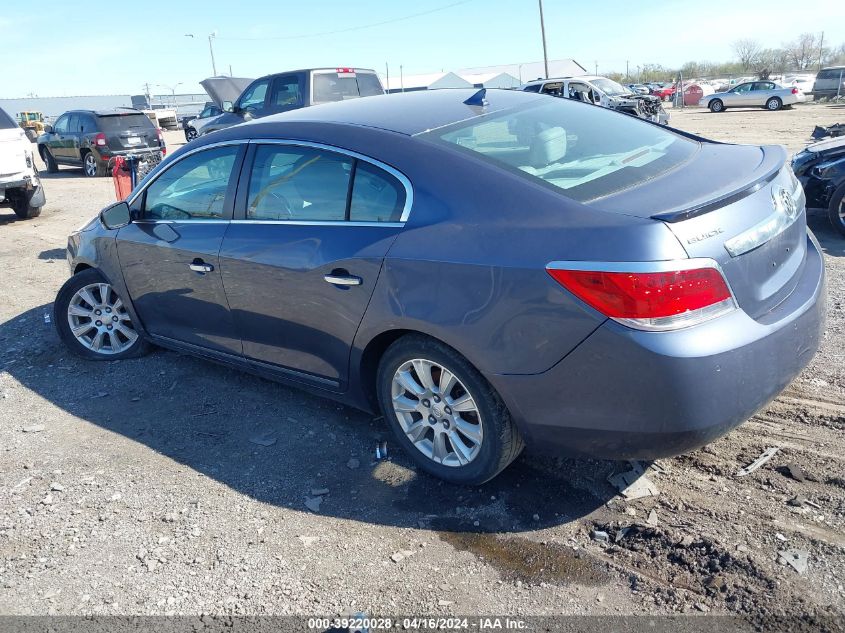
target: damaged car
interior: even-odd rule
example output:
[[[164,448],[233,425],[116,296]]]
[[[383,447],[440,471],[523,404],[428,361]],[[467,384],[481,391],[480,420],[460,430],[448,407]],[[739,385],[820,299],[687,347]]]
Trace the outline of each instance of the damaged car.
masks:
[[[45,196],[34,161],[32,146],[23,129],[4,110],[0,109],[0,207],[10,206],[19,219],[30,219],[39,216],[45,203]]]
[[[653,95],[635,93],[630,89],[606,77],[584,75],[575,77],[567,77],[551,79],[539,79],[523,85],[521,89],[525,91],[579,100],[619,111],[663,125],[668,125],[669,115],[662,106],[661,98]]]
[[[792,169],[804,188],[808,207],[826,209],[831,225],[845,238],[845,137],[835,137],[808,146],[792,158]]]

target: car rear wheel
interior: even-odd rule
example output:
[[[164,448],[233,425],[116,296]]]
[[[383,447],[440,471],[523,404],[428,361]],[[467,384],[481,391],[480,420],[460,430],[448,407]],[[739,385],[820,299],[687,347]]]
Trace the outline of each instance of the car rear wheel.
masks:
[[[829,219],[834,229],[838,231],[841,236],[845,237],[845,183],[834,192],[831,199],[828,213]]]
[[[724,110],[724,106],[723,102],[719,99],[713,99],[709,104],[709,109],[714,113],[722,112]]]
[[[476,485],[495,477],[516,458],[523,448],[523,443],[506,407],[494,389],[470,363],[454,350],[438,341],[418,335],[410,335],[400,339],[388,348],[380,362],[377,379],[378,397],[385,419],[393,430],[398,442],[417,465],[430,474],[455,484]]]
[[[53,318],[60,337],[70,350],[81,357],[92,360],[115,360],[139,356],[147,350],[147,345],[133,323],[124,303],[112,285],[95,269],[86,269],[70,278],[61,288],[54,303]]]
[[[781,109],[783,105],[781,99],[777,97],[773,97],[768,99],[765,107],[770,111],[776,111]]]
[[[48,173],[58,173],[58,165],[49,150],[45,146],[41,151],[42,159],[44,160]]]

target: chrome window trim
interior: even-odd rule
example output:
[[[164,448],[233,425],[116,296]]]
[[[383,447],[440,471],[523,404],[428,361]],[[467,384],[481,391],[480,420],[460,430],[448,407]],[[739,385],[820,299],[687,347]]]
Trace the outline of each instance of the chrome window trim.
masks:
[[[243,220],[238,219],[229,221],[233,224],[240,224],[287,225],[318,226],[364,226],[375,227],[400,228],[405,225],[401,222],[354,221],[334,220],[328,220],[324,221],[318,220],[259,220],[255,219]]]
[[[401,183],[405,190],[405,202],[398,222],[387,223],[375,222],[358,222],[351,220],[345,225],[355,225],[359,224],[374,225],[397,224],[402,225],[408,220],[413,203],[413,187],[407,176],[395,168],[369,156],[350,150],[335,146],[315,142],[286,139],[260,139],[248,139],[249,144],[264,145],[280,145],[305,147],[327,151],[344,155],[363,161],[381,169],[393,176]],[[299,222],[293,221],[242,220],[259,223],[275,222],[284,223]],[[343,221],[323,221],[315,220],[306,222],[317,224],[330,224]],[[239,219],[232,222],[241,222]]]
[[[719,263],[711,258],[698,257],[686,259],[632,262],[590,261],[552,261],[545,266],[548,269],[607,272],[622,273],[648,273],[678,271],[705,268],[712,268],[718,271],[722,277],[733,299],[734,305],[738,307],[739,303],[728,279]]]
[[[202,151],[230,145],[240,145],[249,143],[249,139],[237,139],[233,140],[222,141],[201,146],[187,151],[158,172],[153,179],[143,185],[145,186],[138,190],[127,202],[131,208],[135,202],[161,175],[186,158]],[[170,221],[146,220],[146,222],[152,223],[159,222],[172,222]],[[196,222],[212,222],[208,220],[196,220]],[[138,219],[136,222],[142,221]]]

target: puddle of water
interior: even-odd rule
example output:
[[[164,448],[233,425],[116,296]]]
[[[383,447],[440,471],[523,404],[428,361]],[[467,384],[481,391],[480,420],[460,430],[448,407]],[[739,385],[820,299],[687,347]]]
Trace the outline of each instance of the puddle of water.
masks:
[[[526,584],[535,584],[545,583],[559,585],[574,583],[591,586],[606,584],[609,578],[606,568],[601,564],[585,555],[556,543],[543,544],[519,538],[506,538],[489,533],[456,532],[442,531],[437,533],[442,540],[459,550],[470,552],[495,568],[503,578],[512,581],[518,580]]]

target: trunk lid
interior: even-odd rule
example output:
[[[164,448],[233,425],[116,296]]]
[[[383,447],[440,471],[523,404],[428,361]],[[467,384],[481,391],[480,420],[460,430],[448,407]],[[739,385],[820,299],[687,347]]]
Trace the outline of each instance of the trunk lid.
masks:
[[[99,116],[99,130],[105,134],[108,148],[113,151],[118,152],[137,150],[143,150],[153,148],[158,149],[160,146],[157,129],[147,116],[141,113]]]
[[[664,223],[674,234],[690,257],[712,258],[720,265],[740,307],[753,318],[761,318],[788,297],[800,278],[806,255],[806,229],[805,200],[803,191],[787,170],[783,169],[787,154],[781,146],[760,147],[705,144],[699,153],[685,165],[631,190],[594,203],[603,209],[653,218]]]

